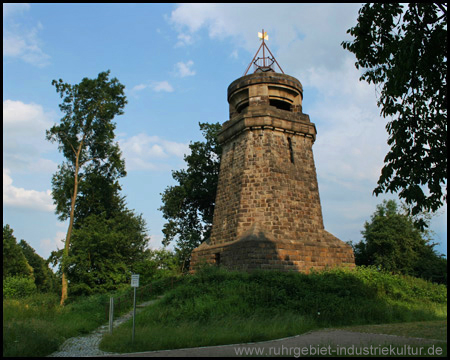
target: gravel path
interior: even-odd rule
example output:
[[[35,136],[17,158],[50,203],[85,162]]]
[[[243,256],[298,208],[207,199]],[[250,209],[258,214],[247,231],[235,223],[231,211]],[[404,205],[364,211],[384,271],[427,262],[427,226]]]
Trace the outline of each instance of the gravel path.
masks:
[[[52,353],[47,357],[82,357],[115,355],[117,353],[106,352],[99,350],[99,344],[103,335],[109,331],[109,323],[101,326],[88,335],[70,338],[65,341],[57,352]],[[114,320],[113,327],[114,328],[133,317],[133,309],[130,312]],[[137,305],[136,313],[142,311],[142,307],[148,306],[157,300],[151,300]]]

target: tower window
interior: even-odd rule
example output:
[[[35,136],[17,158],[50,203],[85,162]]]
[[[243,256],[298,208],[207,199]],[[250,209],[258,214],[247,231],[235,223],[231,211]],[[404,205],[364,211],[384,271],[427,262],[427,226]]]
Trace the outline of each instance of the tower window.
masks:
[[[247,101],[243,103],[237,107],[236,111],[239,113],[240,113],[246,108],[249,106],[249,102]]]
[[[235,150],[235,147],[236,143],[234,142],[233,141],[232,150],[231,166],[232,169],[234,166]]]
[[[290,159],[291,163],[294,163],[294,155],[292,145],[292,141],[290,137],[286,138],[288,139],[288,143],[290,154]]]
[[[282,110],[291,111],[291,104],[288,102],[276,99],[270,99],[269,102],[270,105]]]
[[[220,264],[220,253],[215,253],[215,265],[219,266]]]

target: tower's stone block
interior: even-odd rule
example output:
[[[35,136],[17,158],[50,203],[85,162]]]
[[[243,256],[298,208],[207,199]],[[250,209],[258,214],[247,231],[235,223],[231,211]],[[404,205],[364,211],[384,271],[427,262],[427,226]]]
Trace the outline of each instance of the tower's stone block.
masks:
[[[291,76],[272,72],[258,72],[242,77],[231,83],[228,89],[228,101],[230,105],[230,120],[224,123],[218,139],[223,148],[211,238],[194,250],[191,259],[192,271],[202,262],[219,264],[228,268],[245,270],[268,269],[306,271],[344,265],[354,267],[354,257],[351,247],[324,230],[316,173],[312,149],[316,136],[316,128],[307,115],[302,113],[303,88],[300,82]]]

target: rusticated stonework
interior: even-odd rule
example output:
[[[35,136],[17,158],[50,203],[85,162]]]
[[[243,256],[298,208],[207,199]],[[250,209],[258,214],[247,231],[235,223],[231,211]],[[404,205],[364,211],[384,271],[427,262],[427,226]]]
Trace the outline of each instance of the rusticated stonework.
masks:
[[[312,148],[316,135],[316,128],[307,115],[302,113],[302,84],[296,79],[287,75],[271,72],[243,76],[228,87],[228,101],[230,105],[230,120],[224,123],[219,139],[223,149],[211,238],[192,251],[191,271],[204,262],[217,264],[232,269],[246,270],[263,269],[290,270],[308,272],[311,268],[322,269],[326,267],[343,266],[354,267],[354,257],[351,247],[324,230],[317,180]]]

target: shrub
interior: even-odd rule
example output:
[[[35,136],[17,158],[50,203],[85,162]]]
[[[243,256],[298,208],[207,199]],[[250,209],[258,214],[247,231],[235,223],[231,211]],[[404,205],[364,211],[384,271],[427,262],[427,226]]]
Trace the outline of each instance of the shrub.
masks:
[[[3,284],[3,298],[22,298],[31,295],[36,292],[36,287],[35,283],[33,279],[21,276],[9,276],[4,279]]]

